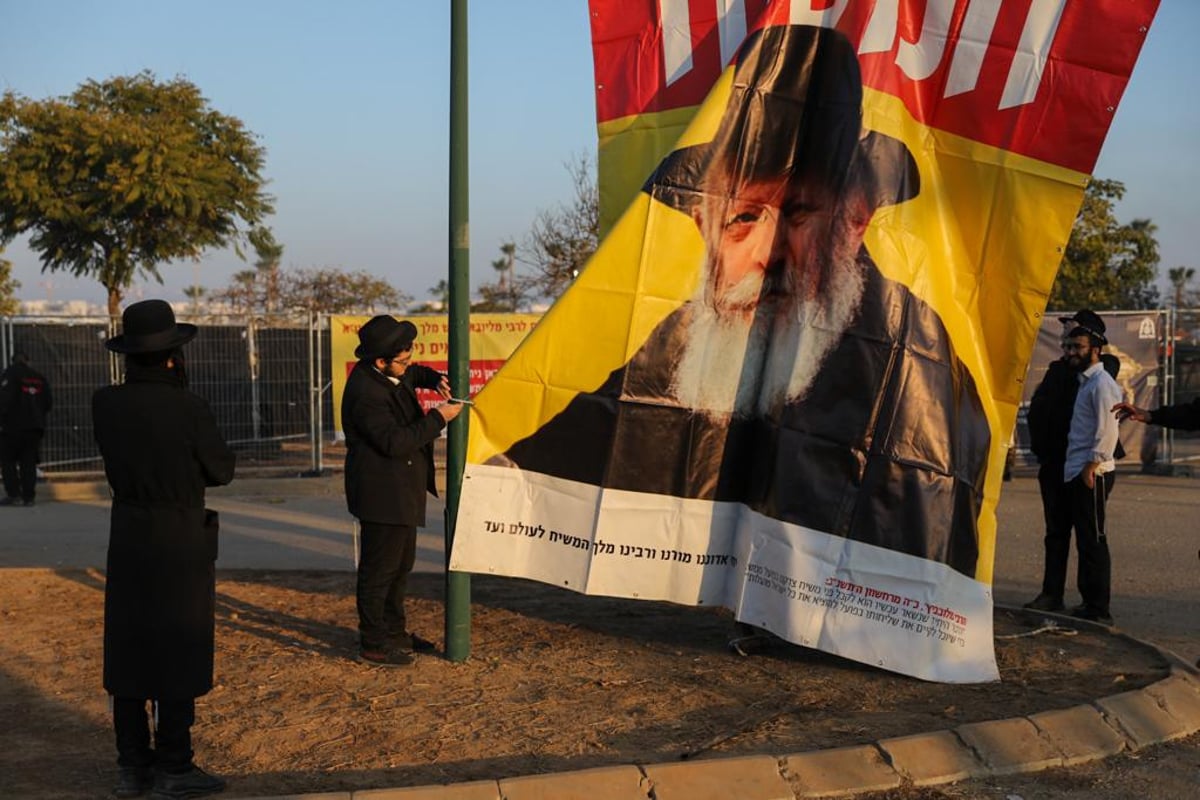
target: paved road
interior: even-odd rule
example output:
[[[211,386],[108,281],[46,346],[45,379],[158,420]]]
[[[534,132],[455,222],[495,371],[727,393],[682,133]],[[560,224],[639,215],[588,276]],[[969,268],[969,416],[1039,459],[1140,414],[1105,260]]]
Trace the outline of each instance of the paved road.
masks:
[[[1193,664],[1200,658],[1200,536],[1196,535],[1200,518],[1200,479],[1119,474],[1108,504],[1108,538],[1113,560],[1113,589],[1112,612],[1118,628],[1176,652]],[[1040,591],[1044,529],[1037,483],[1033,477],[1019,477],[1004,485],[997,513],[998,525],[995,588],[997,603],[1018,605],[1032,599]],[[1068,607],[1080,601],[1074,587],[1074,557],[1068,577]]]
[[[340,476],[314,479],[264,479],[236,482],[230,486],[208,491],[208,505],[222,514],[218,569],[299,569],[352,571],[354,567],[354,520],[346,511]],[[32,508],[4,508],[0,520],[0,567],[44,567],[65,568],[104,567],[106,555],[109,503],[103,496],[103,487],[93,484],[51,486],[48,493],[65,499],[44,501]],[[417,570],[439,573],[443,568],[443,502],[430,497],[426,529],[419,533]]]
[[[1109,535],[1114,564],[1113,613],[1120,628],[1174,651],[1193,662],[1200,658],[1200,561],[1197,556],[1200,509],[1200,480],[1121,474],[1109,504]],[[222,513],[219,568],[310,569],[353,570],[353,520],[345,510],[340,476],[314,479],[247,480],[210,492],[210,505]],[[104,566],[108,507],[97,485],[54,485],[52,494],[76,499],[42,503],[32,508],[0,508],[0,567],[75,567]],[[1004,485],[999,507],[995,590],[998,603],[1018,605],[1038,594],[1042,566],[1042,521],[1036,479],[1023,475]],[[426,529],[420,533],[417,570],[435,572],[443,570],[443,504],[431,498]],[[1076,600],[1071,590],[1068,605]]]

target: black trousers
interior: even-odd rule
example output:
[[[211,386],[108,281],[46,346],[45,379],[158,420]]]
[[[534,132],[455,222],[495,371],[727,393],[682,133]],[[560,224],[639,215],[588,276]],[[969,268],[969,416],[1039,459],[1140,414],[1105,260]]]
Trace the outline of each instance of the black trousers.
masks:
[[[357,577],[357,607],[359,618],[360,644],[367,649],[379,649],[392,645],[399,645],[406,649],[411,646],[404,607],[408,577],[415,563],[416,543],[416,526],[390,525],[360,521],[360,556]]]
[[[1042,593],[1051,597],[1062,599],[1064,595],[1070,549],[1072,528],[1071,507],[1068,497],[1067,485],[1063,480],[1063,463],[1046,463],[1039,466],[1038,478],[1045,524],[1045,557]]]
[[[1046,464],[1039,469],[1039,479],[1046,529],[1045,542],[1045,563],[1042,593],[1059,598],[1064,597],[1072,531],[1075,535],[1078,558],[1077,586],[1085,605],[1097,612],[1108,614],[1111,590],[1111,561],[1105,534],[1105,504],[1115,482],[1115,473],[1111,472],[1097,478],[1094,488],[1089,489],[1079,477],[1064,483],[1061,464]]]
[[[1110,612],[1111,578],[1111,559],[1106,537],[1105,524],[1106,501],[1115,481],[1115,474],[1110,472],[1095,479],[1093,488],[1088,488],[1080,476],[1067,483],[1078,557],[1077,585],[1085,605],[1089,610],[1106,615]]]
[[[33,500],[35,495],[40,444],[43,434],[41,430],[8,431],[0,436],[0,466],[5,492],[8,497],[15,499]]]
[[[168,772],[183,772],[191,767],[193,755],[191,744],[190,729],[194,722],[194,699],[150,700],[139,698],[112,697],[113,718],[118,754],[118,765],[124,767],[152,767]],[[154,747],[151,749],[150,716],[157,718],[154,728]]]

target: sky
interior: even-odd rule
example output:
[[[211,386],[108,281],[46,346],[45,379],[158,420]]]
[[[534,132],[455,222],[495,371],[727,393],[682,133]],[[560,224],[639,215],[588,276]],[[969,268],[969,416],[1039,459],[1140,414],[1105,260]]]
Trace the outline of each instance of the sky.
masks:
[[[271,223],[287,269],[336,267],[371,272],[419,301],[448,273],[448,216],[450,3],[412,0],[207,0],[203,3],[161,0],[0,0],[0,89],[37,99],[70,94],[81,82],[151,70],[160,80],[181,76],[195,83],[217,111],[240,118],[267,149],[266,176],[277,206]],[[496,277],[491,265],[504,241],[522,241],[539,212],[569,202],[573,191],[566,163],[597,149],[587,0],[475,0],[469,5],[470,232],[472,287]],[[1120,221],[1149,217],[1158,227],[1163,291],[1168,267],[1200,265],[1200,105],[1191,101],[1192,84],[1200,72],[1200,50],[1192,41],[1200,27],[1200,1],[1163,0],[1093,174],[1125,183],[1127,193],[1116,210]],[[229,249],[159,267],[165,283],[138,280],[126,298],[157,297],[182,302],[184,287],[197,283],[215,291],[227,285],[234,272],[251,267]],[[22,299],[104,301],[103,288],[92,280],[41,272],[39,259],[20,239],[7,248]]]

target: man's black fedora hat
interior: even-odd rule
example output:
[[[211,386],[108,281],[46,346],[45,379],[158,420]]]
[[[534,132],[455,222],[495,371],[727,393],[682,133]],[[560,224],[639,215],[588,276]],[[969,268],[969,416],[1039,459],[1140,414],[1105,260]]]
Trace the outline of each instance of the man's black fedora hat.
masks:
[[[1101,317],[1095,312],[1089,309],[1082,309],[1073,315],[1058,318],[1062,324],[1084,329],[1089,334],[1099,339],[1102,344],[1107,344],[1106,331],[1106,325]]]
[[[124,354],[138,354],[170,351],[188,342],[195,337],[198,329],[194,324],[177,323],[171,306],[164,300],[152,299],[131,304],[124,311],[122,317],[122,333],[107,340],[104,345],[111,351]]]
[[[417,334],[416,326],[407,320],[399,321],[388,315],[379,315],[372,318],[359,329],[358,333],[360,344],[356,349],[354,354],[356,358],[363,359],[388,358],[398,353],[410,350]]]
[[[642,188],[654,198],[682,211],[691,211],[712,188],[705,183],[706,174],[727,175],[730,193],[739,185],[753,180],[786,178],[791,183],[816,183],[836,194],[850,186],[864,193],[872,209],[912,199],[919,191],[919,170],[905,143],[884,133],[862,130],[862,78],[854,48],[840,31],[805,25],[780,25],[763,28],[749,35],[738,51],[730,97],[713,140],[707,143],[681,148],[668,155]]]

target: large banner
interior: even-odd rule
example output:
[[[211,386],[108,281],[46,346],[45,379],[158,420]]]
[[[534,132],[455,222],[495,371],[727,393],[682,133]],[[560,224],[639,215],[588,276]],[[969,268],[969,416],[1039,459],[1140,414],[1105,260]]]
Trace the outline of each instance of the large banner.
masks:
[[[997,500],[1004,458],[1040,317],[1093,164],[1156,7],[1155,1],[841,0],[592,0],[603,199],[625,206],[588,266],[480,395],[474,410],[451,569],[526,577],[593,594],[729,607],[738,619],[795,642],[917,677],[954,682],[995,680],[991,586]]]
[[[537,324],[541,314],[471,314],[469,339],[470,359],[469,385],[471,396],[475,395],[497,372],[523,339]],[[341,402],[348,375],[357,361],[353,353],[359,344],[357,332],[370,318],[366,316],[334,316],[330,318],[331,334],[331,352],[335,434],[340,437],[343,430],[340,416]],[[413,361],[446,373],[448,362],[449,320],[445,315],[437,316],[413,316],[408,318],[417,328],[418,334],[413,346]],[[426,410],[442,401],[436,392],[417,389],[422,406]]]

